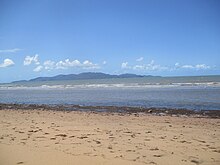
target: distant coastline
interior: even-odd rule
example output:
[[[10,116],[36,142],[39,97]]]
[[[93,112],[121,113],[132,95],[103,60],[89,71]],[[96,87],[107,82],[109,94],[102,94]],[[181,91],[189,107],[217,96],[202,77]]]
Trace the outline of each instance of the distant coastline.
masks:
[[[82,73],[76,74],[72,74],[64,75],[62,74],[50,77],[38,77],[33,79],[27,80],[13,81],[12,83],[28,82],[45,81],[52,81],[69,80],[81,80],[98,79],[102,79],[119,78],[132,78],[149,77],[161,77],[159,76],[143,75],[131,74],[129,73],[117,75],[108,74],[99,72],[84,72]]]
[[[39,77],[28,80],[21,80],[10,82],[13,83],[19,83],[34,82],[51,81],[55,81],[74,80],[82,80],[107,79],[111,79],[130,78],[168,78],[170,79],[175,78],[180,79],[189,78],[200,79],[205,81],[207,78],[209,79],[213,77],[218,78],[220,82],[220,75],[207,75],[199,76],[201,75],[195,76],[162,76],[144,75],[140,75],[128,73],[116,75],[103,73],[101,72],[82,72],[84,73],[74,74],[70,74],[64,75],[62,74],[50,77]]]

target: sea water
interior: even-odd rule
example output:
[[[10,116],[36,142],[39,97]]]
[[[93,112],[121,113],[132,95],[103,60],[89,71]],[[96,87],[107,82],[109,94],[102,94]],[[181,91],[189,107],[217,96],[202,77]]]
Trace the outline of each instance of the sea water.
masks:
[[[67,81],[30,82],[20,83],[0,84],[0,103],[15,103],[38,104],[67,104],[88,105],[119,106],[152,107],[182,108],[197,110],[220,110],[220,76],[207,76],[201,77],[155,77],[120,79],[83,80]]]

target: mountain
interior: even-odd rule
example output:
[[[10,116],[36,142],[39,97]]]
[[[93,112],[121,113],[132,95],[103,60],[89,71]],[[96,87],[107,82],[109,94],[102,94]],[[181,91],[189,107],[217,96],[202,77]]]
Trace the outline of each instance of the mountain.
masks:
[[[99,72],[87,72],[83,73],[77,74],[59,75],[51,77],[38,77],[33,79],[27,80],[15,81],[11,83],[29,82],[44,81],[52,81],[69,80],[77,80],[94,79],[102,79],[119,78],[134,78],[147,77],[151,77],[150,75],[146,76],[144,75],[128,74],[129,73],[125,74],[115,75],[107,74]]]

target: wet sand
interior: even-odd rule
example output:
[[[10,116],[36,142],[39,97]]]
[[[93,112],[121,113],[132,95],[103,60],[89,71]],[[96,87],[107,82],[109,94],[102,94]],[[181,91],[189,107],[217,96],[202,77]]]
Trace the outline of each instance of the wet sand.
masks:
[[[220,118],[199,117],[183,115],[179,117],[175,115],[156,115],[151,113],[127,113],[83,111],[57,111],[52,108],[32,107],[28,109],[10,106],[12,107],[1,107],[0,114],[0,165],[14,165],[18,164],[31,165],[37,165],[41,164],[52,165],[67,165],[71,164],[92,165],[99,165],[103,164],[108,165],[112,164],[125,165],[129,164],[136,165],[142,164],[157,165],[220,165]]]

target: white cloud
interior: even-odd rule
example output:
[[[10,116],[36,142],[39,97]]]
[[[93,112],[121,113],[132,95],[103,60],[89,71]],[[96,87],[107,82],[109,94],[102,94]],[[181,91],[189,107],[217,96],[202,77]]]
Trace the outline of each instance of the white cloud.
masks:
[[[198,64],[194,65],[188,64],[182,65],[179,63],[178,62],[173,65],[175,66],[162,66],[158,64],[155,63],[153,59],[150,63],[146,64],[144,64],[128,65],[128,62],[124,62],[121,64],[121,68],[124,69],[142,70],[145,71],[171,71],[183,69],[200,70],[211,69],[212,67],[205,64]]]
[[[189,64],[181,65],[178,63],[176,63],[175,66],[174,70],[177,69],[193,69],[198,70],[211,69],[212,67],[205,64],[201,64],[191,65]]]
[[[180,64],[179,63],[175,63],[175,68],[179,68],[180,66]]]
[[[42,71],[43,67],[43,66],[40,65],[38,66],[32,71],[37,72],[38,72]]]
[[[198,64],[194,66],[196,67],[194,68],[199,69],[210,69],[211,67],[205,64]]]
[[[37,65],[41,64],[40,63],[39,61],[38,54],[37,54],[33,56],[26,56],[24,60],[24,64],[23,62],[24,65],[29,65],[33,63]]]
[[[3,63],[0,64],[0,67],[5,68],[3,67],[8,67],[14,65],[14,62],[10,59],[5,59]]]
[[[107,62],[105,61],[103,61],[103,65],[107,64]]]
[[[188,69],[192,69],[195,68],[191,65],[184,65],[180,67],[183,68]]]
[[[150,63],[146,64],[138,65],[140,64],[132,66],[128,66],[128,62],[126,62],[122,63],[121,67],[122,69],[126,69],[141,70],[151,71],[162,70],[166,70],[169,68],[167,67],[156,64],[155,63],[153,59]]]
[[[101,67],[97,64],[95,64],[88,60],[86,60],[83,62],[82,63],[78,60],[72,60],[72,61],[68,59],[67,59],[63,61],[62,60],[58,62],[53,62],[55,61],[49,60],[45,61],[43,64],[45,70],[60,69],[76,68],[89,69],[98,69]]]
[[[144,70],[146,67],[143,65],[136,65],[132,67],[134,68],[132,69],[137,70]]]
[[[97,64],[95,64],[88,60],[83,61],[85,62],[81,62],[78,60],[73,60],[67,59],[56,62],[51,60],[43,61],[45,62],[41,65],[40,66],[39,57],[37,53],[36,55],[32,56],[26,56],[24,60],[24,65],[31,65],[33,62],[35,65],[39,65],[39,67],[37,67],[33,70],[36,72],[40,71],[44,69],[46,70],[61,69],[75,68],[88,69],[98,69],[101,67]]]
[[[87,60],[83,62],[82,67],[85,69],[96,69],[100,68],[97,64],[93,64],[93,63]]]
[[[50,60],[48,60],[43,63],[45,64],[43,64],[45,69],[47,70],[51,70],[55,68],[55,62]]]
[[[121,68],[124,69],[129,69],[131,67],[128,66],[128,62],[124,62],[121,64]]]
[[[135,60],[138,62],[144,61],[142,60],[145,58],[141,57]]]
[[[146,70],[152,71],[159,70],[167,70],[168,68],[167,67],[156,64],[155,63],[153,59],[149,64],[146,65]]]
[[[83,62],[84,65],[88,65],[88,66],[93,64],[89,61],[87,60]]]
[[[56,65],[56,69],[66,69],[70,67],[80,67],[81,65],[80,61],[76,60],[70,61],[69,59],[65,59],[67,60],[57,62]]]
[[[0,53],[15,53],[22,50],[23,49],[15,48],[14,49],[10,49],[0,50]]]

